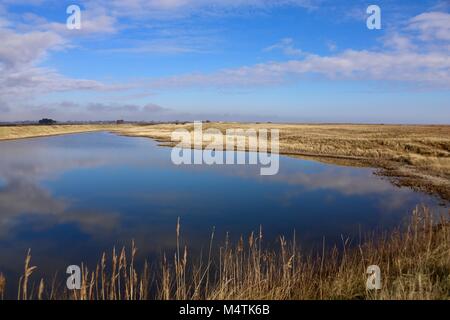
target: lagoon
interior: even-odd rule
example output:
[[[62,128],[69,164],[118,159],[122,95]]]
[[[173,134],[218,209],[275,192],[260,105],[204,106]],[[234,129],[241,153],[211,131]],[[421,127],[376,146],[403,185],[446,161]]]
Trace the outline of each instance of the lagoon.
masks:
[[[124,137],[104,132],[98,132],[0,142],[0,271],[10,279],[17,280],[23,269],[23,261],[28,248],[32,249],[33,265],[39,266],[38,273],[53,275],[57,271],[63,274],[67,265],[83,263],[94,266],[104,251],[109,252],[115,247],[129,246],[132,239],[137,243],[139,260],[159,258],[163,252],[173,255],[177,218],[181,221],[182,242],[189,247],[190,252],[204,252],[208,249],[211,232],[215,229],[215,246],[223,244],[228,233],[229,241],[237,241],[242,235],[245,239],[253,231],[258,232],[262,228],[265,243],[276,246],[279,235],[294,236],[306,248],[320,248],[324,242],[342,244],[343,238],[358,244],[362,233],[397,226],[418,205],[425,205],[444,213],[446,209],[434,197],[406,188],[398,188],[385,179],[374,175],[374,169],[339,166],[281,156],[278,175],[262,177],[258,166],[228,165],[174,165],[171,160],[171,148],[157,146],[156,142],[147,138]]]

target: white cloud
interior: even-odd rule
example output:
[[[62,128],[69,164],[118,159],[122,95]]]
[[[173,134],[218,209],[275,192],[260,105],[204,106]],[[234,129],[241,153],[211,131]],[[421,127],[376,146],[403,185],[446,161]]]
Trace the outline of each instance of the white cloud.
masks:
[[[394,32],[389,34],[381,39],[383,43],[384,46],[391,49],[401,51],[406,51],[413,50],[417,49],[417,47],[413,42],[411,38],[407,36],[399,34],[398,32]]]
[[[52,32],[66,38],[83,37],[94,35],[98,36],[100,34],[113,34],[119,31],[120,26],[117,18],[111,15],[103,7],[95,7],[88,10],[82,10],[81,15],[81,29],[77,30],[69,30],[67,27],[65,22],[57,22],[49,21],[43,17],[32,13],[26,13],[21,16],[21,20],[15,22],[16,28],[26,32],[30,32],[36,30],[44,32]]]
[[[284,38],[279,41],[279,42],[264,49],[263,51],[270,52],[270,51],[279,50],[284,54],[290,56],[297,56],[302,54],[302,50],[295,48],[294,44],[294,40],[291,38]]]
[[[65,42],[63,38],[56,34],[51,32],[31,32],[23,34],[18,33],[9,29],[0,29],[0,41],[2,45],[0,47],[0,66],[2,73],[7,70],[20,68],[24,66],[28,67],[34,63],[45,57],[49,49],[56,50],[61,48],[64,46]]]
[[[93,80],[68,78],[54,70],[49,68],[41,67],[40,63],[52,52],[66,49],[69,44],[64,37],[53,31],[38,31],[20,32],[7,28],[0,28],[0,77],[0,104],[3,110],[10,110],[12,106],[16,106],[18,102],[35,97],[36,95],[63,91],[84,90],[93,90],[97,91],[117,89],[120,86],[108,85]]]
[[[409,23],[408,29],[418,32],[421,39],[425,41],[437,40],[450,41],[450,14],[443,12],[427,12],[419,15],[411,19]]]
[[[450,88],[450,57],[449,53],[450,27],[450,14],[435,12],[429,12],[417,16],[409,20],[404,29],[392,31],[381,39],[385,50],[355,50],[349,49],[337,54],[320,56],[316,54],[303,53],[303,59],[292,60],[284,62],[271,62],[231,69],[226,69],[210,74],[189,74],[164,78],[153,81],[151,85],[158,88],[192,86],[251,86],[275,84],[313,74],[320,75],[328,79],[337,80],[388,81],[395,81],[422,86],[445,88]],[[292,39],[287,38],[274,45],[263,50],[268,51],[281,50],[286,54],[300,54],[299,50],[294,48]]]
[[[172,114],[172,110],[153,103],[142,104],[120,103],[113,102],[113,103],[94,102],[88,103],[80,103],[76,101],[67,101],[42,103],[38,104],[27,101],[20,104],[16,104],[14,114],[9,116],[5,113],[3,120],[8,119],[13,120],[18,118],[32,120],[47,117],[53,118],[61,121],[70,120],[76,121],[79,120],[113,120],[117,119],[140,120],[152,120],[156,118],[160,118]]]
[[[384,52],[348,50],[340,54],[328,56],[322,56],[310,54],[301,60],[293,60],[285,62],[273,62],[265,63],[233,69],[227,69],[211,74],[190,74],[159,79],[152,82],[150,86],[158,88],[194,86],[248,86],[267,85],[282,83],[295,77],[311,74],[319,74],[329,79],[393,81],[397,81],[450,88],[450,56],[443,52],[436,52],[423,54],[419,53],[397,52]]]
[[[141,107],[141,106],[133,104],[123,104],[125,105],[115,104],[91,103],[86,106],[87,111],[99,112],[103,112],[109,114],[117,114],[124,113],[128,115],[133,115],[137,113],[145,114],[154,113],[162,113],[170,110],[155,104],[147,104]]]

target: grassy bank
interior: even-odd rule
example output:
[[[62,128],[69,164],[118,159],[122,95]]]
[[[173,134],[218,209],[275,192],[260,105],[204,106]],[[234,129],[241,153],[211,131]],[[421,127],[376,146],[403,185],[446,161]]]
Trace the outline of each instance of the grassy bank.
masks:
[[[395,184],[407,186],[426,192],[438,195],[444,199],[450,200],[450,126],[402,125],[368,125],[344,124],[340,125],[324,124],[320,125],[292,124],[272,124],[208,123],[203,125],[203,131],[212,128],[218,129],[223,133],[230,128],[255,129],[280,129],[280,153],[292,156],[304,157],[330,163],[354,166],[369,166],[379,168],[381,175],[389,177]],[[120,129],[118,133],[130,136],[139,136],[152,138],[169,145],[173,145],[170,140],[172,130],[184,128],[192,132],[193,124],[183,125],[166,125],[131,127]]]
[[[19,283],[18,299],[80,299],[84,300],[123,299],[341,299],[450,299],[450,225],[447,216],[435,222],[426,208],[418,208],[407,224],[380,236],[367,235],[360,245],[349,246],[348,240],[332,248],[324,248],[315,253],[304,253],[294,239],[287,241],[283,236],[278,239],[279,248],[275,250],[265,250],[262,233],[253,234],[233,245],[226,240],[222,246],[216,246],[213,233],[209,250],[202,259],[190,256],[188,249],[180,243],[180,224],[176,228],[177,249],[174,254],[164,255],[156,268],[150,268],[146,263],[143,270],[137,271],[134,262],[137,250],[133,245],[128,253],[125,249],[119,252],[113,251],[111,255],[103,254],[97,266],[93,270],[82,264],[82,289],[77,291],[68,291],[61,286],[33,279],[34,268],[29,254],[26,258],[24,272]],[[382,275],[382,289],[377,291],[366,291],[366,270],[369,265],[379,265]],[[4,295],[5,279],[0,274],[0,297]]]
[[[88,124],[84,125],[80,125],[28,125],[6,126],[0,126],[0,140],[8,140],[29,138],[49,136],[67,134],[87,132],[104,131],[111,131],[117,129],[117,125],[102,125],[98,124],[90,125]]]

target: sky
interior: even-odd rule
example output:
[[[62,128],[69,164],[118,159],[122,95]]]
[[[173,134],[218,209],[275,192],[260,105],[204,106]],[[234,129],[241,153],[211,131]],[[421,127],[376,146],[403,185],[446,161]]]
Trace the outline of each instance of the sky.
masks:
[[[351,123],[417,123],[450,124],[450,0],[348,0],[71,0],[0,0],[0,122],[34,120],[48,117],[63,121],[123,119],[133,121],[201,120]],[[379,5],[382,29],[368,29],[368,5]],[[71,4],[81,8],[80,29],[69,29],[66,23],[71,14],[66,11]]]

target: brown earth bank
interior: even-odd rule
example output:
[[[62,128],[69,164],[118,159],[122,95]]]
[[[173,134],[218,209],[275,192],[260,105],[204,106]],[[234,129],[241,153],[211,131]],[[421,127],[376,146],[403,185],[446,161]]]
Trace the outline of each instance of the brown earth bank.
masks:
[[[318,161],[340,165],[373,167],[378,169],[377,174],[387,177],[395,184],[401,186],[406,186],[438,196],[445,201],[450,201],[450,125],[377,125],[355,124],[292,124],[209,122],[202,125],[204,131],[213,128],[225,133],[227,129],[280,129],[280,154],[296,157],[310,158]],[[193,123],[188,124],[163,124],[141,125],[136,124],[114,125],[96,125],[8,126],[0,127],[0,140],[25,138],[63,134],[96,131],[110,131],[121,135],[139,137],[146,137],[154,139],[165,145],[172,146],[179,142],[171,142],[171,133],[177,129],[184,129],[193,132]],[[205,147],[210,142],[204,142]]]

